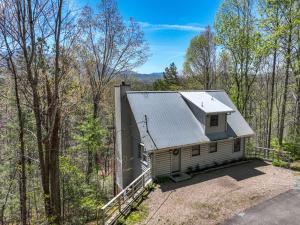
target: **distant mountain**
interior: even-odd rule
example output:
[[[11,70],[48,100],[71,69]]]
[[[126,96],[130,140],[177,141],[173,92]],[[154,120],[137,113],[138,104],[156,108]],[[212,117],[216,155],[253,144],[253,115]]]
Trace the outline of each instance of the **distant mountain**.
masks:
[[[158,72],[154,73],[145,74],[139,73],[133,73],[130,75],[128,76],[134,78],[140,81],[151,82],[152,82],[158,79],[162,79],[163,77],[163,72]]]

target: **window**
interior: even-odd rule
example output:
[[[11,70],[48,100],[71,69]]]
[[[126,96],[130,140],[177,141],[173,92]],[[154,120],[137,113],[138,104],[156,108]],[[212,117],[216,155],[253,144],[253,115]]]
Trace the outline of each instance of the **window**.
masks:
[[[192,149],[192,156],[196,156],[200,155],[200,145],[195,145],[197,146],[193,146]]]
[[[209,151],[210,153],[217,152],[217,142],[212,142],[214,143],[210,143],[209,147]]]
[[[144,147],[142,143],[139,143],[138,146],[138,158],[141,159],[143,150],[143,146]]]
[[[143,142],[142,144],[141,142],[138,146],[138,158],[141,159],[142,162],[147,163],[147,154],[145,150]]]
[[[241,148],[241,139],[238,138],[234,140],[234,152],[239,152]]]
[[[210,118],[210,125],[211,127],[218,126],[218,115],[211,115]]]

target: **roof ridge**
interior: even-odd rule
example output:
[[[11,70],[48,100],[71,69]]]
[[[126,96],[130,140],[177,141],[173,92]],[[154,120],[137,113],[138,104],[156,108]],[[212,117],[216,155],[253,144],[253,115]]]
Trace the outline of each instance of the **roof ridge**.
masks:
[[[126,93],[131,93],[129,94],[134,93],[132,94],[137,93],[174,93],[189,92],[225,92],[225,90],[221,89],[217,90],[186,90],[170,91],[131,91],[133,90],[129,91],[126,91]]]

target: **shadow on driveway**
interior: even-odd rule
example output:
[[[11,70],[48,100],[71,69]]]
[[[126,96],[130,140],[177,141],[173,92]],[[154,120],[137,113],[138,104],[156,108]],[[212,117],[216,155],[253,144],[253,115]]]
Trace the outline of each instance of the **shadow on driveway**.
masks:
[[[225,176],[229,176],[238,181],[265,174],[265,173],[262,172],[256,169],[258,167],[270,165],[265,162],[261,160],[255,160],[247,163],[233,166],[201,174],[195,175],[192,179],[177,183],[175,183],[171,181],[169,181],[160,185],[160,187],[163,193],[164,192],[174,190],[183,187],[203,182],[221,177]]]

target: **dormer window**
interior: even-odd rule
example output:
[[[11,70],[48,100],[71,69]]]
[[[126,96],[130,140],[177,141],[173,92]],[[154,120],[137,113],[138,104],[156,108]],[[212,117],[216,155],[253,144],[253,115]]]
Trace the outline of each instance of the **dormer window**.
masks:
[[[219,119],[218,115],[211,115],[210,118],[210,127],[213,127],[218,126],[218,119]]]

